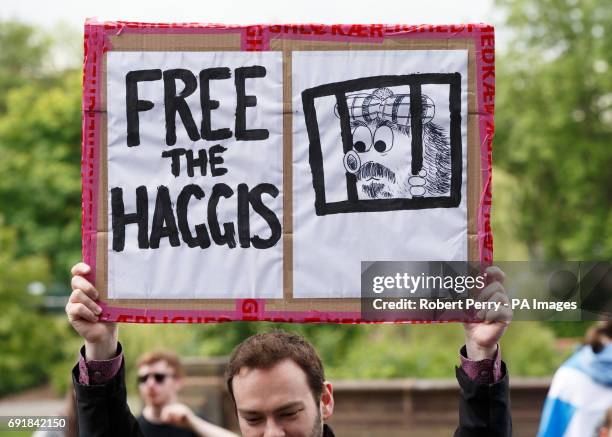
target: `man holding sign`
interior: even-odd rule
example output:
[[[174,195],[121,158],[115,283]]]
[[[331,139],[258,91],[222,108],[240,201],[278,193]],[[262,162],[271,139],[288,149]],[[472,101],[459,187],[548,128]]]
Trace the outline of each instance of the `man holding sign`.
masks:
[[[331,383],[325,380],[323,365],[311,344],[299,336],[281,331],[273,331],[251,337],[235,348],[227,370],[227,386],[234,400],[241,432],[246,437],[334,437],[333,431],[325,422],[332,416],[334,409],[333,388]],[[86,342],[79,363],[72,371],[76,391],[80,436],[142,436],[138,423],[127,408],[124,376],[123,353],[118,341],[118,332],[116,323],[101,323],[98,318],[102,310],[97,304],[98,292],[84,276],[90,273],[90,266],[80,263],[72,267],[72,292],[66,310],[70,323]],[[508,324],[507,320],[464,324],[466,341],[460,355],[461,367],[457,369],[457,376],[461,389],[459,424],[455,436],[464,437],[468,436],[507,437],[511,435],[511,423],[508,392],[508,377],[499,352],[498,343]],[[505,274],[495,267],[487,269],[488,285],[479,296],[487,300],[507,300],[502,283]],[[223,436],[226,430],[210,429],[200,435]],[[178,423],[187,423],[188,415],[177,414],[171,418]]]
[[[126,402],[126,398],[123,363],[121,349],[117,342],[117,329],[115,324],[93,323],[92,315],[98,312],[96,303],[92,300],[98,292],[85,280],[79,276],[74,276],[72,285],[81,287],[74,290],[66,308],[73,326],[85,340],[85,359],[81,360],[75,372],[79,387],[87,386],[90,390],[84,397],[83,392],[79,395],[78,416],[83,420],[79,426],[79,435],[105,435],[112,436],[133,434],[148,437],[238,437],[233,433],[199,418],[188,406],[178,402],[178,393],[183,384],[183,369],[178,357],[172,353],[160,351],[147,354],[139,359],[137,373],[139,393],[144,404],[143,412],[136,420],[129,412]],[[76,273],[85,273],[83,263],[72,270]],[[105,384],[116,374],[118,384]],[[119,352],[118,358],[108,359],[116,356],[110,350]],[[124,417],[130,417],[130,422],[124,421]]]

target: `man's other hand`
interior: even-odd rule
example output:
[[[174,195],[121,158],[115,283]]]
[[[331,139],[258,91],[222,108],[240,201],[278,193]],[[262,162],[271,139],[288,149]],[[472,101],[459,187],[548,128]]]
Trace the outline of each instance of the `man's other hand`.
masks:
[[[71,272],[72,276],[71,285],[72,291],[65,309],[70,323],[77,332],[85,341],[85,355],[87,360],[107,360],[115,357],[117,348],[117,327],[115,323],[105,322],[100,322],[101,307],[95,302],[99,299],[99,293],[91,283],[84,277],[92,271],[88,265],[81,262],[72,267]]]
[[[190,408],[183,404],[179,403],[175,403],[165,406],[162,410],[160,416],[162,422],[172,425],[191,429],[192,425],[191,424],[193,420],[195,415]]]
[[[181,403],[175,403],[164,406],[160,414],[161,421],[167,424],[189,429],[200,437],[239,437],[230,431],[208,422],[198,416],[187,406]]]
[[[480,291],[477,300],[482,302],[489,301],[493,301],[502,303],[502,308],[500,311],[492,311],[482,310],[477,314],[477,318],[481,322],[464,323],[467,356],[472,360],[493,359],[497,350],[497,345],[510,322],[512,316],[512,312],[508,306],[503,306],[503,304],[509,302],[503,283],[505,276],[502,270],[494,266],[486,268],[487,279],[488,285]]]

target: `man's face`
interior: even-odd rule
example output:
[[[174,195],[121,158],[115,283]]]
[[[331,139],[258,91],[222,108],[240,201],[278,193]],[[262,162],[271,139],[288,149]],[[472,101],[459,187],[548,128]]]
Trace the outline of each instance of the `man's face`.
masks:
[[[358,197],[363,199],[410,198],[408,181],[411,169],[411,136],[385,124],[379,125],[375,123],[366,124],[362,123],[352,128],[353,150],[358,153],[361,164],[360,170],[356,173]]]
[[[138,368],[139,388],[140,395],[145,405],[149,406],[160,407],[175,402],[179,390],[181,386],[181,380],[176,377],[174,370],[164,359],[148,365],[143,365]],[[144,377],[149,376],[143,381]]]
[[[256,369],[243,367],[233,378],[232,385],[242,437],[322,437],[323,421],[331,416],[333,412],[333,400],[331,384],[326,383],[323,390],[320,401],[316,403],[307,381],[306,373],[292,360],[286,359],[267,369]]]

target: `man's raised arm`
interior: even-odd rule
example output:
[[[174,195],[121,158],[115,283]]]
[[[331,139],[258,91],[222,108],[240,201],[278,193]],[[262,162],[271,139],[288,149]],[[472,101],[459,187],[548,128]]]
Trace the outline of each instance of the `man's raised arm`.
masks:
[[[66,314],[71,325],[84,340],[85,345],[81,352],[79,363],[72,372],[77,402],[77,417],[80,436],[94,437],[111,436],[142,437],[136,420],[128,408],[122,355],[118,342],[117,324],[100,322],[101,309],[96,302],[99,298],[99,293],[85,277],[92,271],[86,264],[78,263],[70,270],[73,276],[71,282],[72,292],[66,307]]]
[[[115,323],[98,321],[102,310],[96,302],[99,298],[99,293],[86,277],[90,272],[90,267],[80,262],[72,268],[72,291],[66,310],[70,323],[84,340],[85,344],[80,353],[79,362],[73,370],[73,380],[76,392],[79,435],[101,437],[132,436],[143,437],[138,423],[128,408],[125,384],[125,373],[122,348],[118,341],[118,329]],[[175,403],[164,407],[161,417],[163,423],[184,428],[201,437],[238,437],[234,433],[199,418],[186,405]]]
[[[456,369],[456,374],[461,390],[459,410],[459,426],[455,433],[455,437],[510,437],[512,433],[508,380],[505,364],[501,360],[501,352],[499,348],[499,342],[509,324],[512,315],[510,309],[501,311],[478,314],[478,319],[482,322],[464,323],[465,337],[465,347],[461,349],[461,367]],[[498,267],[488,267],[487,272],[488,285],[479,293],[478,300],[485,301],[509,302],[503,284],[505,275]]]

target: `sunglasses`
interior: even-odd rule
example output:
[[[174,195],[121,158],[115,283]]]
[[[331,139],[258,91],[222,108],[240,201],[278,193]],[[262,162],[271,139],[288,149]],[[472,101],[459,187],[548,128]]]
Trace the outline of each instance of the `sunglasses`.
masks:
[[[149,377],[153,377],[155,381],[157,384],[161,384],[165,381],[166,377],[173,377],[173,375],[171,374],[157,373],[151,373],[149,374],[140,375],[137,377],[138,383],[138,384],[142,384],[146,383],[149,378]]]

